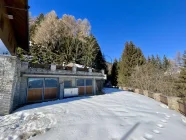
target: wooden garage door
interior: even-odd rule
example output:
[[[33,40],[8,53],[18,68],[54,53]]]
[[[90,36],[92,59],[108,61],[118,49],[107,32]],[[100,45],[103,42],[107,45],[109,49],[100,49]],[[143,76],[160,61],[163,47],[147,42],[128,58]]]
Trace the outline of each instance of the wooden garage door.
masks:
[[[83,85],[82,87],[78,87],[78,91],[80,97],[81,96],[85,95],[85,87]]]
[[[85,95],[85,83],[84,79],[77,79],[76,81],[76,85],[78,88],[78,95],[80,96]]]
[[[27,101],[30,102],[42,101],[42,90],[44,89],[32,89],[28,90],[28,92]]]
[[[86,79],[86,95],[91,96],[89,95],[93,95],[93,86],[92,79]]]
[[[45,79],[41,78],[28,78],[28,89],[27,98],[27,102],[33,102],[42,101],[43,93],[43,80]]]
[[[56,78],[28,78],[28,85],[27,100],[28,104],[30,102],[39,102],[39,101],[41,102],[45,100],[50,100],[57,99],[58,87],[58,79]]]
[[[88,96],[93,95],[92,89],[93,90],[92,86],[86,86],[86,95],[90,95]]]
[[[44,100],[49,100],[56,99],[57,98],[58,88],[57,89],[58,85],[58,79],[56,78],[45,78],[45,82],[43,83],[45,83],[44,90]]]
[[[45,100],[56,99],[57,97],[57,88],[45,88],[44,93],[44,98]]]

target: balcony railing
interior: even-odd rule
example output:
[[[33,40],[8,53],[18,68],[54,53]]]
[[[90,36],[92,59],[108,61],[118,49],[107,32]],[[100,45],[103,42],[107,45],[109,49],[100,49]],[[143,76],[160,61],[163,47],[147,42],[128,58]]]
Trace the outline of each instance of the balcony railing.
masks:
[[[32,63],[28,63],[28,68],[39,68],[49,70],[51,69],[51,65],[49,64],[42,64]],[[56,70],[67,70],[72,71],[73,69],[73,67],[58,65],[56,65]],[[76,71],[83,72],[90,72],[89,69],[90,68],[81,68],[77,67],[76,70]],[[100,73],[103,71],[99,70],[93,69],[90,71],[96,73]]]

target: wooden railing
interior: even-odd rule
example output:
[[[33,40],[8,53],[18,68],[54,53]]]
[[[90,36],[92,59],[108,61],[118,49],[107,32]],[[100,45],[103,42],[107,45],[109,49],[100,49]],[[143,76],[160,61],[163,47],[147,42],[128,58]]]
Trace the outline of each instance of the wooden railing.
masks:
[[[160,95],[160,101],[165,104],[168,105],[168,100],[166,96],[162,95]]]
[[[182,114],[186,116],[186,103],[179,101],[178,102],[179,106],[179,110]]]
[[[64,66],[60,65],[56,65],[56,69],[59,70],[68,70],[72,71],[72,67]]]
[[[50,64],[41,64],[33,63],[29,63],[29,68],[38,68],[45,69],[49,70],[51,66]],[[67,70],[72,71],[72,67],[59,65],[56,65],[56,70]],[[90,70],[87,68],[77,68],[77,71],[87,72]],[[99,70],[92,69],[92,72],[101,73],[101,71]]]
[[[81,71],[88,72],[88,68],[77,68],[77,71]]]
[[[50,65],[48,64],[41,64],[33,63],[29,63],[28,67],[31,68],[39,68],[46,69],[50,69]]]
[[[91,71],[99,73],[102,71],[94,69]]]

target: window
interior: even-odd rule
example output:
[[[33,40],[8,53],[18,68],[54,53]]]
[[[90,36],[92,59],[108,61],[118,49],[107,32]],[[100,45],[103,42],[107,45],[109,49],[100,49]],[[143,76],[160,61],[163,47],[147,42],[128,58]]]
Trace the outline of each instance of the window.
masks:
[[[72,86],[72,82],[70,81],[64,81],[64,88],[71,88]]]
[[[45,78],[45,88],[48,88],[46,87],[51,88],[58,87],[58,79],[56,78]]]
[[[29,89],[34,88],[43,88],[43,78],[28,78],[28,87]]]
[[[86,86],[92,86],[92,79],[86,79]]]
[[[84,83],[84,79],[78,79],[77,82],[77,86],[84,86],[85,84]]]

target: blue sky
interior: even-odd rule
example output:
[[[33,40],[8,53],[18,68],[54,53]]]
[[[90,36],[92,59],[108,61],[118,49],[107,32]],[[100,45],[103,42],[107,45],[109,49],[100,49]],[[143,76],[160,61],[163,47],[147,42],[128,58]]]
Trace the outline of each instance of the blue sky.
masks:
[[[153,54],[159,54],[161,57],[165,54],[170,58],[174,57],[176,52],[179,51],[183,52],[186,47],[186,0],[29,0],[30,10],[33,16],[37,16],[41,12],[45,14],[51,11],[51,10],[55,10],[58,15],[58,17],[62,17],[63,14],[68,14],[73,15],[77,18],[86,18],[90,21],[92,28],[92,33],[94,34],[98,41],[104,54],[112,57],[113,58],[119,58],[124,48],[124,42],[132,40],[136,46],[140,47],[146,56]],[[106,59],[110,60],[108,56]]]

